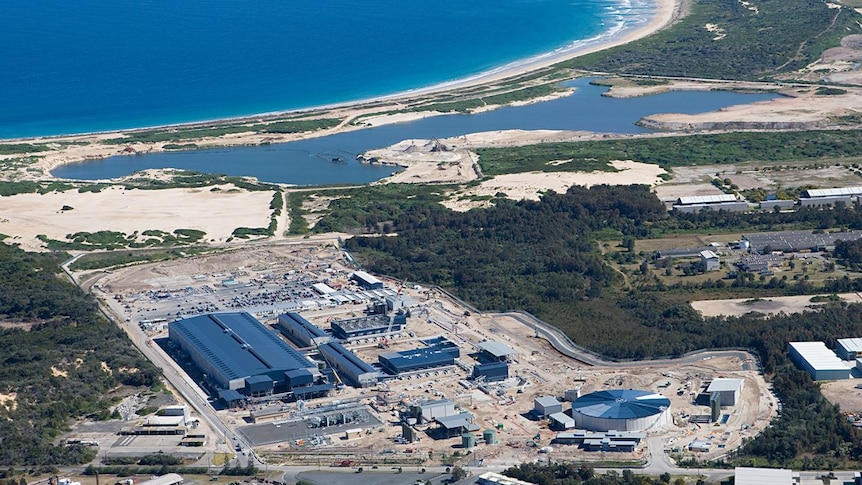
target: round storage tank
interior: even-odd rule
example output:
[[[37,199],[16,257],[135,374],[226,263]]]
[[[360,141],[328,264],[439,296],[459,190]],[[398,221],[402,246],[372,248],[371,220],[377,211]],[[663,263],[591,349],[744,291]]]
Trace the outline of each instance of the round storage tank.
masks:
[[[474,435],[469,433],[462,434],[462,448],[469,449],[475,447],[476,443],[476,439]]]
[[[491,429],[487,429],[483,431],[483,437],[485,444],[495,444],[497,443],[495,431]]]
[[[608,431],[612,430],[633,432],[642,431],[655,426],[660,426],[668,423],[670,419],[670,400],[662,395],[647,391],[639,390],[609,390],[596,392],[582,396],[572,403],[572,415],[575,420],[575,427],[596,431]]]

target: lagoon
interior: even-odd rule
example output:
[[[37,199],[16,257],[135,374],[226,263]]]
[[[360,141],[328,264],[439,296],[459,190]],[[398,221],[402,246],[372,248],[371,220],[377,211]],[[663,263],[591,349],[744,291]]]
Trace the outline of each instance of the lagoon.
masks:
[[[367,183],[386,177],[393,171],[392,167],[361,164],[355,160],[356,155],[368,150],[388,146],[406,139],[446,138],[477,132],[516,129],[583,130],[612,133],[647,133],[651,131],[635,124],[641,117],[658,113],[682,113],[691,114],[712,111],[735,104],[744,104],[776,98],[776,94],[746,94],[723,91],[678,91],[643,97],[619,99],[602,96],[608,87],[592,85],[588,77],[565,83],[577,89],[571,96],[550,101],[523,106],[502,108],[492,111],[470,115],[462,114],[432,117],[410,122],[382,126],[293,142],[253,147],[239,147],[112,157],[103,160],[60,166],[51,174],[62,179],[99,180],[121,177],[145,169],[176,168],[203,172],[255,177],[266,182],[302,185],[317,185]],[[346,163],[332,163],[333,158],[345,159]]]

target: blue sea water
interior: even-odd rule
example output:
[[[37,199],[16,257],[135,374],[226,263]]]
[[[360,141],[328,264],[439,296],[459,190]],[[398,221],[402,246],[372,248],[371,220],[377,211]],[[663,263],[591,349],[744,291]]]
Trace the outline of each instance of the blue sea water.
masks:
[[[308,107],[368,98],[432,85],[485,72],[507,64],[597,38],[645,20],[653,9],[650,0],[369,0],[252,0],[113,0],[5,0],[0,3],[0,61],[5,68],[0,80],[0,138],[78,133],[207,120]]]

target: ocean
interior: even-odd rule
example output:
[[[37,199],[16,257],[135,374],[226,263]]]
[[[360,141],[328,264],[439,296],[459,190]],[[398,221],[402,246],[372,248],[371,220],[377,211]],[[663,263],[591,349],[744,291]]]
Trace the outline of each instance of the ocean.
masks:
[[[81,133],[210,120],[339,103],[407,91],[467,77],[577,44],[594,41],[645,21],[654,9],[651,0],[382,0],[331,0],[303,1],[279,0],[116,0],[110,3],[98,0],[6,0],[0,3],[0,60],[6,68],[0,79],[0,138]]]

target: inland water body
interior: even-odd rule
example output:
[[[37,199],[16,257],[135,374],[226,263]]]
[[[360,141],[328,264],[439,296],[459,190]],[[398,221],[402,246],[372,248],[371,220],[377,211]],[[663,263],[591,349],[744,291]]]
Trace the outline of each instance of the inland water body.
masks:
[[[624,99],[608,98],[600,95],[608,88],[588,84],[590,79],[580,79],[569,83],[577,89],[574,95],[552,101],[517,107],[508,107],[478,114],[441,116],[287,143],[262,146],[171,152],[130,156],[116,156],[102,160],[62,166],[51,172],[55,177],[86,180],[99,180],[120,177],[145,169],[176,168],[203,172],[256,177],[262,181],[301,185],[318,185],[371,182],[390,175],[394,167],[360,164],[354,157],[367,150],[384,147],[406,139],[446,138],[477,132],[513,129],[534,130],[538,129],[581,130],[615,133],[642,133],[650,131],[634,124],[643,116],[658,113],[696,113],[712,111],[729,105],[750,103],[777,97],[771,94],[744,94],[720,91],[702,92],[672,92],[658,95]],[[345,163],[333,163],[332,159],[342,159]]]

